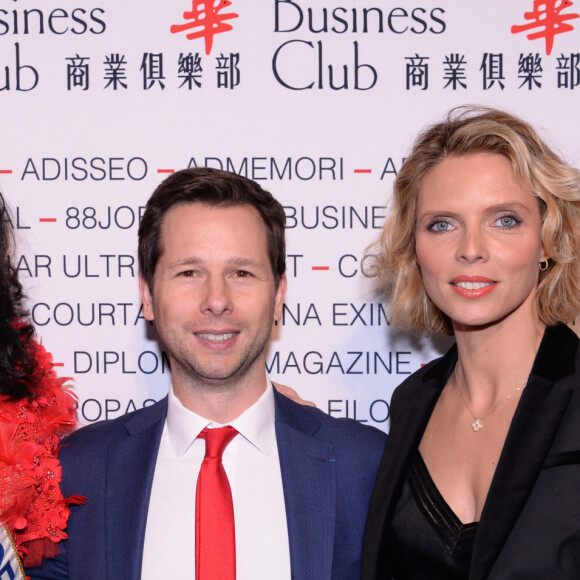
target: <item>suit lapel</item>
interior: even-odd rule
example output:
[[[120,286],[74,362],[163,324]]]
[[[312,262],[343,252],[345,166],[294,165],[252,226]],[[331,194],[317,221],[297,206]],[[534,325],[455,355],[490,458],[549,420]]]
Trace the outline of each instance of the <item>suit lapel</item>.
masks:
[[[403,392],[406,400],[397,402],[395,395],[390,430],[374,490],[368,515],[363,546],[363,571],[362,578],[366,580],[386,578],[388,573],[383,542],[386,536],[385,527],[390,520],[397,498],[398,492],[406,479],[413,456],[418,447],[434,407],[445,384],[454,367],[457,357],[456,349],[454,346],[443,358],[435,361],[423,369],[420,376],[408,379]]]
[[[142,415],[127,423],[127,437],[111,444],[108,450],[105,499],[105,525],[107,578],[122,578],[126,580],[138,580],[141,576],[141,567],[146,523],[151,489],[159,444],[166,416],[167,404],[165,399],[153,407],[151,413]]]
[[[547,329],[536,358],[529,380],[513,418],[488,494],[479,525],[473,552],[470,580],[482,580],[488,576],[509,535],[524,507],[553,441],[572,394],[571,389],[554,383],[574,372],[574,362],[577,340],[570,329],[560,326]]]
[[[319,428],[319,422],[313,417],[294,413],[291,402],[282,397],[275,391],[276,406],[276,433],[280,462],[288,527],[292,580],[304,580],[310,578],[331,578],[335,530],[336,499],[336,477],[333,445],[329,442],[318,441],[313,436]]]

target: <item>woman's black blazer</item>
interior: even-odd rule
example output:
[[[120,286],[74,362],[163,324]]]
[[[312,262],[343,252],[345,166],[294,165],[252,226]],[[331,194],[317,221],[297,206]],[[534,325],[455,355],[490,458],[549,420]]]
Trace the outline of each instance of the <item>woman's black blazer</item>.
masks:
[[[564,324],[547,328],[536,356],[528,382],[516,409],[482,512],[474,547],[469,580],[580,580],[580,352],[578,336]],[[392,395],[390,431],[371,503],[364,539],[362,573],[362,580],[390,580],[391,572],[384,545],[385,531],[434,406],[457,361],[457,350],[454,346],[445,356],[430,363],[407,379]]]

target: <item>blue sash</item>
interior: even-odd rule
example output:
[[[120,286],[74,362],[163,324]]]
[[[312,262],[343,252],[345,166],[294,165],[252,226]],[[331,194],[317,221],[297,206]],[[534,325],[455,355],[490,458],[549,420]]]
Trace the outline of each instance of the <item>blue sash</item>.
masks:
[[[0,525],[0,580],[25,580],[26,577],[19,557],[16,550],[12,537],[6,528]]]

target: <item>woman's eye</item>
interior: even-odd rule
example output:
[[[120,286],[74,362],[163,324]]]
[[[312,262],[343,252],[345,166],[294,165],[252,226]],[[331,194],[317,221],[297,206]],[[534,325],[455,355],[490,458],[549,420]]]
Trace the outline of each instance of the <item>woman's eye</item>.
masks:
[[[496,223],[499,227],[504,228],[509,228],[513,227],[519,223],[517,219],[512,216],[503,216],[496,220]]]
[[[429,226],[430,231],[440,232],[444,232],[448,231],[453,228],[452,227],[448,222],[440,220],[433,223]]]

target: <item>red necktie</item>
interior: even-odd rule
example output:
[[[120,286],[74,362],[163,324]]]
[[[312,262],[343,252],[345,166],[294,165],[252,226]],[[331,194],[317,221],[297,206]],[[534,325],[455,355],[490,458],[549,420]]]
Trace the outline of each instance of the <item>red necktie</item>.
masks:
[[[205,428],[198,437],[205,439],[206,449],[198,478],[196,494],[196,580],[236,580],[235,534],[233,504],[231,490],[222,462],[223,451],[238,432],[232,427],[227,427],[212,429]]]

